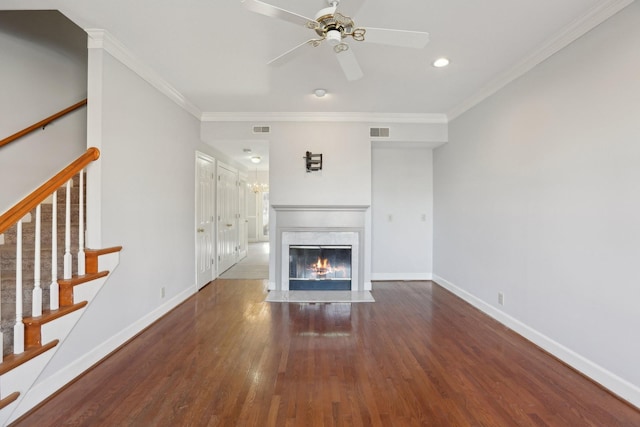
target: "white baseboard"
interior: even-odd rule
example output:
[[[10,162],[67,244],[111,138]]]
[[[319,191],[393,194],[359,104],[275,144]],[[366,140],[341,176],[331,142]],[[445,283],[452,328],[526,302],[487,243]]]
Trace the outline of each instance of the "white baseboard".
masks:
[[[11,422],[24,414],[68,383],[83,373],[126,342],[191,296],[198,290],[195,285],[188,288],[153,311],[102,343],[91,351],[83,355],[41,382],[35,384],[27,393],[17,409],[11,416]]]
[[[432,273],[371,273],[371,281],[417,281],[432,280]]]
[[[623,399],[640,409],[640,387],[629,382],[583,356],[577,353],[484,301],[434,273],[433,279],[436,283],[485,313],[551,354]]]

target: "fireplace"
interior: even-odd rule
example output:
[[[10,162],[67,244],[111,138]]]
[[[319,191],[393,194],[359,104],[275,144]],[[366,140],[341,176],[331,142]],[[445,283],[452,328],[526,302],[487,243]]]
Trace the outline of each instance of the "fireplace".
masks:
[[[315,230],[313,231],[286,231],[282,233],[282,256],[281,260],[282,284],[281,290],[358,290],[360,264],[359,237],[358,232]],[[340,271],[334,271],[337,267]]]
[[[351,267],[352,249],[350,245],[289,245],[289,290],[351,290]]]
[[[365,228],[368,206],[306,206],[272,205],[272,218],[275,224],[272,243],[272,249],[275,256],[270,260],[271,264],[269,290],[283,291],[308,289],[329,290],[350,290],[354,292],[372,289],[365,268],[366,257],[365,252],[368,247],[365,243]],[[328,259],[326,268],[323,259]],[[293,258],[301,258],[293,263]]]

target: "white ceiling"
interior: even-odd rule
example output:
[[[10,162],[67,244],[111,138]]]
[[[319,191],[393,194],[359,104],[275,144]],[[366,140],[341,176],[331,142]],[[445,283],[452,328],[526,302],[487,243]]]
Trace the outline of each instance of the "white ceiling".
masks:
[[[328,46],[310,47],[305,54],[279,67],[267,66],[268,61],[312,37],[312,30],[247,11],[238,0],[0,0],[0,9],[58,9],[83,28],[104,28],[141,61],[156,72],[207,116],[223,113],[294,113],[443,114],[453,118],[626,5],[633,0],[386,0],[343,0],[337,10],[354,18],[357,26],[426,31],[430,33],[430,42],[421,50],[354,42],[350,43],[364,73],[364,78],[351,82],[347,81]],[[326,0],[265,0],[274,5],[313,18],[317,11],[327,6]],[[449,67],[440,70],[431,66],[432,60],[444,55],[452,61]],[[326,88],[329,96],[319,99],[311,94],[315,88]]]

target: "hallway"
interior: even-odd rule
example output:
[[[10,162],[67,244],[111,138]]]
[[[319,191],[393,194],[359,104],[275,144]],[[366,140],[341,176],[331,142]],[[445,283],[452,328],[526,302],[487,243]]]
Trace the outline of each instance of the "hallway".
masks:
[[[243,259],[221,274],[219,278],[226,279],[262,279],[267,280],[269,276],[269,241],[261,242],[249,243],[248,247],[247,256]]]

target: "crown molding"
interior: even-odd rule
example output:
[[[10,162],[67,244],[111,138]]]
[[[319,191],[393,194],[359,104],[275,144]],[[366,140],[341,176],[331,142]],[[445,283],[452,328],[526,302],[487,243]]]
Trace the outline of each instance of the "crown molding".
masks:
[[[447,112],[446,117],[451,121],[478,104],[530,70],[592,29],[634,2],[634,0],[608,0],[592,8],[581,17],[577,19],[537,49],[530,55],[510,69],[492,80],[478,92],[465,100]]]
[[[201,121],[206,122],[353,122],[376,123],[400,123],[423,124],[445,124],[448,122],[446,114],[383,113],[332,112],[257,112],[253,113],[239,112],[204,112],[201,117]]]
[[[89,37],[88,44],[88,49],[103,49],[147,82],[196,118],[199,120],[203,112],[186,98],[174,87],[141,61],[121,43],[109,33],[102,29],[85,29]]]

